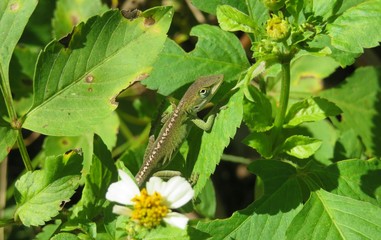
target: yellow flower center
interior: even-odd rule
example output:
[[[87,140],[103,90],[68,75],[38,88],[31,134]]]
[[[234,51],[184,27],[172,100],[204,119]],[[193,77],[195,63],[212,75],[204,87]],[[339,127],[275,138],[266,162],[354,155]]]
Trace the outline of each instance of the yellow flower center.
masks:
[[[134,203],[131,218],[138,221],[142,225],[147,228],[153,228],[160,224],[161,220],[167,215],[170,210],[164,203],[164,199],[160,194],[156,192],[152,195],[148,195],[148,194],[145,188],[143,188],[140,193],[140,195],[136,195],[132,200]]]

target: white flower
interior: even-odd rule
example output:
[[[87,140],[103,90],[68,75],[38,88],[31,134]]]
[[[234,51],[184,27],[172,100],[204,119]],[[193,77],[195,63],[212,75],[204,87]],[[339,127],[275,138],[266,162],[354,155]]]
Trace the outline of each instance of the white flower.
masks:
[[[160,224],[161,220],[169,224],[180,228],[184,230],[188,222],[188,218],[180,213],[172,212],[171,209],[175,209],[184,205],[193,198],[194,192],[190,184],[183,178],[179,176],[171,178],[168,182],[164,182],[161,178],[155,177],[151,177],[144,188],[140,191],[138,187],[132,178],[128,174],[121,170],[117,170],[121,180],[110,185],[106,194],[106,199],[115,202],[132,207],[127,207],[118,205],[114,205],[113,212],[120,215],[126,215],[137,221],[142,225],[148,228],[152,228]]]

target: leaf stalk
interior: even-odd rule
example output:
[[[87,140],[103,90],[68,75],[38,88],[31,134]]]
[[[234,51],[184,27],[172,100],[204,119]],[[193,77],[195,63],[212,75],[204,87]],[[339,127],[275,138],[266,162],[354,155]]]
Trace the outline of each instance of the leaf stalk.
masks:
[[[2,80],[1,83],[1,92],[2,92],[5,103],[10,121],[11,128],[16,129],[17,131],[17,142],[20,153],[25,166],[28,171],[32,171],[33,170],[28,152],[27,152],[25,144],[23,140],[23,138],[21,130],[21,123],[18,118],[17,115],[13,102],[13,100],[9,83],[9,76],[4,76],[9,74],[4,74],[2,70],[1,75]]]

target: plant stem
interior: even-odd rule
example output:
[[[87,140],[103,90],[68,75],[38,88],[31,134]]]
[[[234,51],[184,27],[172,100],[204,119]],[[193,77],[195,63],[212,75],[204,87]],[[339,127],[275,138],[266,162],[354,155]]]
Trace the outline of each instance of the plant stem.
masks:
[[[290,87],[290,60],[285,60],[282,64],[282,71],[281,90],[279,102],[279,107],[274,123],[274,132],[273,139],[274,139],[273,143],[276,144],[284,122],[288,104]]]
[[[27,150],[24,141],[21,129],[18,129],[17,140],[18,147],[21,155],[22,157],[22,159],[27,171],[33,171],[33,169]]]
[[[7,156],[0,164],[0,218],[3,219],[4,215],[4,211],[6,202],[6,198],[7,180]],[[0,239],[4,239],[5,237],[4,230],[5,229],[0,227]]]
[[[221,160],[229,162],[238,163],[246,165],[250,165],[248,164],[252,163],[252,159],[251,161],[250,159],[238,156],[231,155],[227,154],[223,154],[221,158]]]
[[[16,111],[14,107],[13,100],[9,83],[9,79],[8,74],[4,74],[2,71],[1,74],[2,81],[1,89],[7,110],[8,114],[10,118],[10,127],[16,130],[17,130],[17,142],[20,152],[22,158],[25,166],[28,171],[32,171],[33,169],[31,163],[30,158],[26,149],[21,130],[21,123],[18,118],[17,115]]]

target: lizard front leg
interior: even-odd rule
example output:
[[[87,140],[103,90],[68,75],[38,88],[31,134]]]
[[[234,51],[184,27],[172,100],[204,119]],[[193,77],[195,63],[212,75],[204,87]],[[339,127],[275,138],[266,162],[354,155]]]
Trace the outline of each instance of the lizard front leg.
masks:
[[[209,116],[206,121],[202,120],[203,119],[196,118],[191,120],[196,126],[203,130],[208,132],[211,128],[213,126],[214,120],[216,116],[217,115],[213,114]]]

